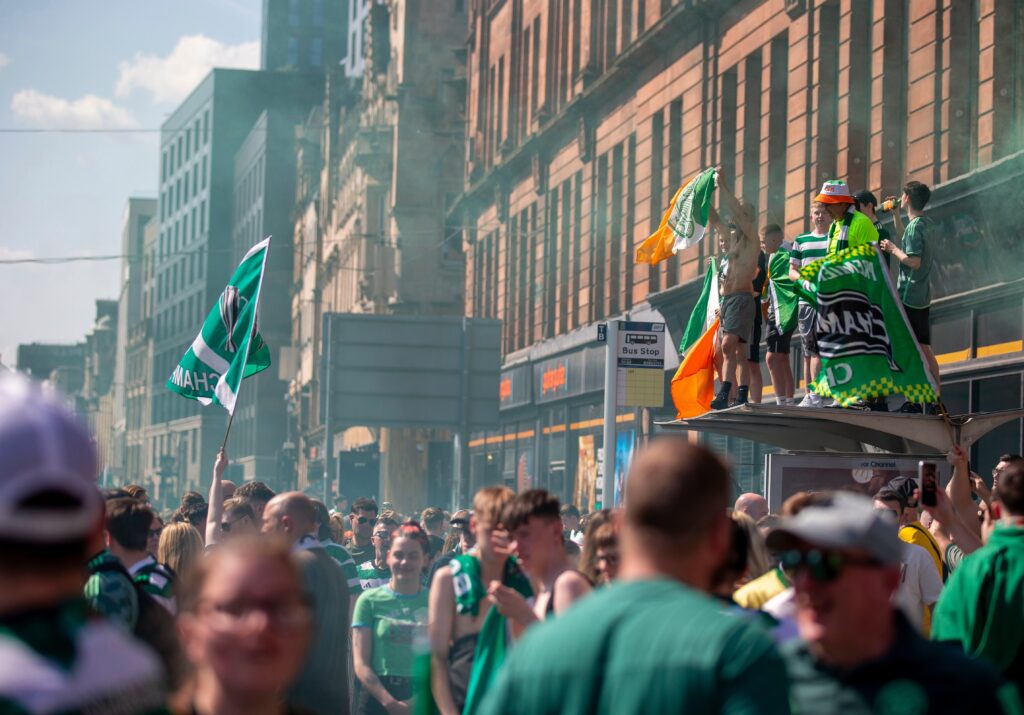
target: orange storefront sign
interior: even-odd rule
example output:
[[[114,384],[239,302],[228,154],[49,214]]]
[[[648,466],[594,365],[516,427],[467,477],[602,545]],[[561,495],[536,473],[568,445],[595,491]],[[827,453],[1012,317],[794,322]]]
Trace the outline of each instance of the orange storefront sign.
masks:
[[[554,393],[566,387],[567,374],[565,365],[560,363],[555,367],[545,370],[542,374],[542,379],[541,394]]]

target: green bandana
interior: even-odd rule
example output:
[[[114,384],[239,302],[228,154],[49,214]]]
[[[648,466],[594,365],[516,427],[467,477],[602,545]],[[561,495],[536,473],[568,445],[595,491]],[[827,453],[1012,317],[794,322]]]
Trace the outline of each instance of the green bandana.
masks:
[[[507,634],[506,619],[492,606],[486,616],[478,636],[474,656],[472,671],[463,713],[467,715],[474,713],[482,701],[485,693],[504,661],[507,647]],[[480,603],[487,595],[487,585],[482,582],[480,560],[472,555],[459,555],[450,564],[453,575],[457,614],[478,616]],[[530,598],[534,595],[528,580],[519,567],[514,557],[509,557],[505,564],[502,577],[502,584],[517,591],[525,598]]]

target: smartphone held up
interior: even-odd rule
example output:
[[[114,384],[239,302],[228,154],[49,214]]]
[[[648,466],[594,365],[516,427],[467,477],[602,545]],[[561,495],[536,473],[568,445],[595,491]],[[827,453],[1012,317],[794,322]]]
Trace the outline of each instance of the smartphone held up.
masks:
[[[920,461],[918,466],[920,485],[920,501],[922,505],[931,507],[936,506],[937,502],[936,493],[938,489],[937,462]]]

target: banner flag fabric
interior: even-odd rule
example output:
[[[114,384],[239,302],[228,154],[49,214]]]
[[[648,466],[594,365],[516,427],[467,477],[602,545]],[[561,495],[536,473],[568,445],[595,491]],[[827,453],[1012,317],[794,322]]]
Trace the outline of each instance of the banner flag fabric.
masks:
[[[797,294],[817,309],[816,328],[822,367],[814,390],[820,396],[833,398],[844,408],[860,400],[902,393],[910,402],[931,403],[938,401],[938,388],[926,366],[925,357],[911,330],[901,302],[873,243],[846,249],[805,266],[796,285]]]
[[[199,333],[166,383],[167,389],[206,405],[214,403],[221,405],[232,415],[242,380],[270,367],[270,351],[257,331],[258,305],[270,242],[270,236],[248,251],[231,277],[227,285],[208,315]]]
[[[681,355],[685,354],[690,348],[706,331],[709,325],[715,320],[719,305],[718,271],[715,259],[711,257],[701,293],[688,320],[686,328],[679,345],[679,351]]]
[[[716,318],[700,338],[694,344],[680,365],[671,382],[670,390],[678,419],[697,417],[710,411],[710,405],[714,397],[715,371],[714,357],[715,353],[715,340],[720,321]]]
[[[717,171],[713,168],[709,168],[696,175],[680,188],[673,197],[669,208],[656,231],[636,248],[635,263],[647,263],[654,265],[682,250],[698,243],[705,233],[712,202],[713,193],[717,185]]]
[[[795,291],[794,282],[789,277],[789,272],[791,254],[783,249],[778,249],[769,260],[768,273],[769,280],[766,286],[766,290],[771,292],[771,307],[775,324],[782,333],[788,333],[796,328],[798,320],[798,297]]]

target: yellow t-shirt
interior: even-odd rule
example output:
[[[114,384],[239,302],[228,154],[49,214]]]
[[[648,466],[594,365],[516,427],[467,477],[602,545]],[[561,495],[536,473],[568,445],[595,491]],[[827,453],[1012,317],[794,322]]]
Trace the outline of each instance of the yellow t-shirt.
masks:
[[[833,221],[828,231],[828,255],[832,256],[838,251],[878,242],[878,232],[872,221],[861,212],[851,209],[841,218]],[[849,226],[844,226],[848,219]]]
[[[926,528],[918,521],[916,521],[901,528],[899,532],[899,538],[905,542],[917,545],[925,549],[932,557],[941,580],[943,574],[941,550],[936,540]]]
[[[759,609],[770,599],[789,588],[790,583],[779,568],[775,568],[741,587],[734,594],[733,599],[739,606],[749,609]]]

